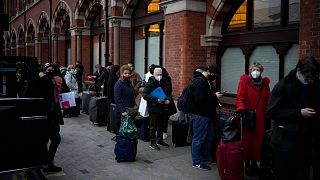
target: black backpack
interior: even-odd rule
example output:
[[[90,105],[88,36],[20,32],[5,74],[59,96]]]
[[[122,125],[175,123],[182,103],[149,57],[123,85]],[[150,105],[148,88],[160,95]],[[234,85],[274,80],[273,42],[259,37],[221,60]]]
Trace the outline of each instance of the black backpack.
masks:
[[[193,88],[192,84],[188,84],[183,90],[181,95],[180,96],[177,101],[177,106],[179,111],[181,111],[185,113],[190,113],[192,108],[192,94]]]

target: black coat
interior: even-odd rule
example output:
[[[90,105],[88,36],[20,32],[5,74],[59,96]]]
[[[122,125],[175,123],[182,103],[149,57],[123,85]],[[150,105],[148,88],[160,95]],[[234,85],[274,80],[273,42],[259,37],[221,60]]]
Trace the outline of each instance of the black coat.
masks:
[[[165,99],[170,100],[172,97],[172,91],[169,91],[166,83],[163,78],[160,82],[160,83],[156,80],[154,76],[151,76],[145,86],[142,94],[143,98],[147,101],[148,112],[151,113],[164,113],[165,111],[166,106],[163,104],[156,103],[158,102],[158,98],[155,97],[150,95],[151,92],[155,89],[159,87],[161,87],[166,95],[168,97]]]
[[[202,116],[214,118],[216,106],[218,104],[218,100],[217,96],[212,92],[215,92],[211,89],[215,87],[211,87],[209,82],[205,76],[200,73],[195,72],[194,79],[192,82],[192,105],[191,112],[192,114],[196,114]]]
[[[283,79],[276,84],[272,91],[267,112],[269,117],[275,121],[275,126],[271,141],[272,146],[278,150],[287,151],[296,151],[303,150],[310,147],[314,138],[319,138],[320,126],[320,113],[314,117],[308,118],[303,117],[301,113],[301,109],[306,108],[320,109],[320,82],[316,80],[314,84],[304,85],[297,80],[295,70],[293,70]]]

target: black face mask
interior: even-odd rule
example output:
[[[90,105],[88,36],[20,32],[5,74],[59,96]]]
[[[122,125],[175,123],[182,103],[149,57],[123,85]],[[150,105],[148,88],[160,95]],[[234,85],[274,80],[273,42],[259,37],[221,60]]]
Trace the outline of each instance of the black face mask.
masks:
[[[54,74],[53,72],[46,72],[46,75],[51,78],[53,78]]]
[[[208,77],[209,82],[210,81],[214,81],[216,79],[215,74],[210,74]]]

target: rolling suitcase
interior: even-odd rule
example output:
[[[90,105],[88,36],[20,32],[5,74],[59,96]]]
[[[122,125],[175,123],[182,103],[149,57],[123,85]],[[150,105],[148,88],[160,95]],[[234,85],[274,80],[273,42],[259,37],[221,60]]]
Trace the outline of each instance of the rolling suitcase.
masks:
[[[109,111],[109,98],[107,97],[92,97],[90,101],[89,108],[90,109],[89,113],[90,121],[94,124],[102,125],[106,125]]]
[[[138,129],[139,140],[140,139],[144,141],[147,142],[150,140],[149,137],[150,123],[150,121],[149,117],[145,117],[144,116],[143,121],[141,125]]]
[[[116,156],[115,159],[117,162],[128,161],[134,161],[136,157],[137,151],[137,146],[138,140],[135,138],[129,138],[120,136],[116,136],[116,142],[114,152]]]
[[[82,94],[82,113],[87,114],[89,114],[89,106],[91,97],[95,96],[93,95],[95,94],[89,91],[83,91]]]
[[[116,134],[120,133],[119,132],[119,130],[121,122],[121,116],[116,107],[116,104],[112,103],[110,105],[110,111],[108,119],[108,126],[107,130]]]
[[[221,139],[220,141],[217,148],[216,154],[218,171],[221,178],[221,180],[243,180],[244,178],[244,167],[243,148],[242,141],[230,142],[225,142]]]

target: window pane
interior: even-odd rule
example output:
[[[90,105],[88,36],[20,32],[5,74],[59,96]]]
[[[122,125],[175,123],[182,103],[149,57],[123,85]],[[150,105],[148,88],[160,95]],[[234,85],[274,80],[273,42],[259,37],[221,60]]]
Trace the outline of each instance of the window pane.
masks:
[[[159,11],[160,9],[160,7],[158,3],[161,1],[159,0],[151,0],[150,4],[148,6],[148,13],[155,12],[155,11]]]
[[[134,63],[135,71],[140,74],[141,77],[145,77],[142,75],[146,74],[144,72],[145,65],[144,61],[145,62],[144,56],[145,52],[145,34],[143,30],[145,28],[141,27],[139,27],[135,29],[135,52]]]
[[[242,30],[246,28],[246,15],[247,1],[244,1],[243,3],[236,12],[230,22],[228,27],[228,31],[237,30]]]
[[[153,64],[159,65],[159,50],[160,40],[160,36],[156,36],[154,37],[150,37],[148,41],[148,65],[149,67],[152,63]]]
[[[300,0],[289,0],[289,21],[290,25],[292,23],[298,23],[300,19]]]
[[[252,64],[254,62],[259,62],[264,68],[264,70],[262,74],[263,77],[269,77],[270,79],[270,89],[272,89],[275,84],[279,81],[279,57],[275,49],[271,46],[260,46],[255,49],[250,57],[250,64]]]
[[[240,77],[240,75],[244,73],[245,71],[245,58],[240,48],[228,48],[223,55],[221,61],[221,91],[228,91],[228,93],[232,93],[236,94],[237,92],[237,88]]]
[[[270,26],[280,25],[281,9],[281,1],[279,0],[255,0],[254,3],[254,21],[253,19],[254,24],[254,28],[256,28]]]
[[[299,56],[299,46],[298,44],[294,44],[288,51],[285,57],[284,58],[284,74],[285,76],[288,75],[289,72],[296,67],[297,62],[298,64]]]

